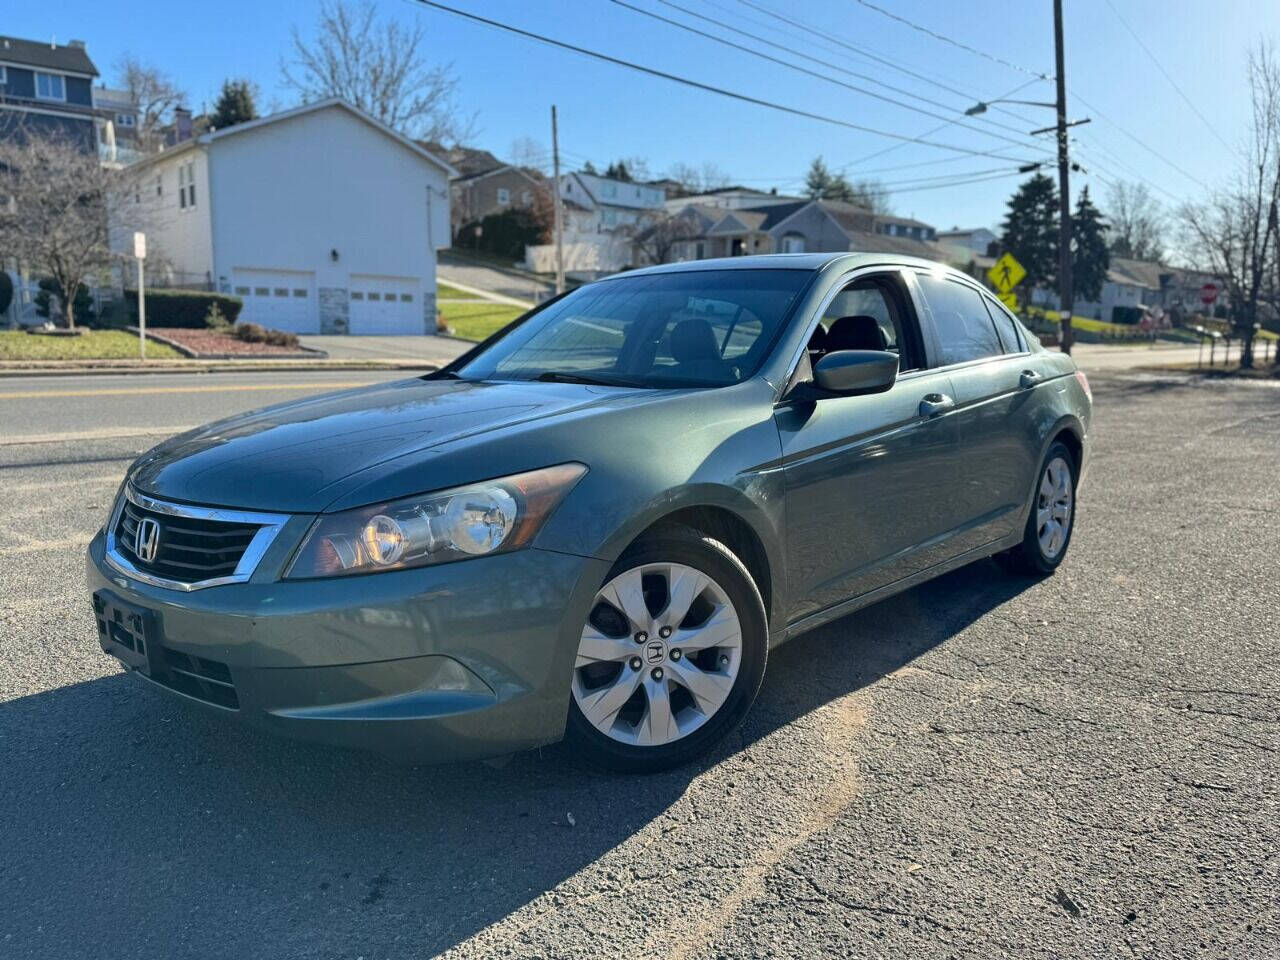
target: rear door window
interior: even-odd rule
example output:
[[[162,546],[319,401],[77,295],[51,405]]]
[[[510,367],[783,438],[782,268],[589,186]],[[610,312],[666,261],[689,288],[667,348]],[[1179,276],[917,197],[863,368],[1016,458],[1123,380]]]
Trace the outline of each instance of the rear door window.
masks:
[[[1001,344],[1005,353],[1017,353],[1025,351],[1026,347],[1019,333],[1017,321],[1002,308],[985,296],[983,300],[996,326]]]
[[[930,274],[920,274],[919,283],[931,313],[940,351],[939,364],[943,366],[998,356],[1004,352],[994,324],[981,295],[978,291],[960,282]]]

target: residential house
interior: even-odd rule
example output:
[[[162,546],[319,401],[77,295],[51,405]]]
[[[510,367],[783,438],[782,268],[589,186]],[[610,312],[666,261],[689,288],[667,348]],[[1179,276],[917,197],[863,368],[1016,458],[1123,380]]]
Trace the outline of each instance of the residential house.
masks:
[[[94,107],[96,112],[97,140],[101,157],[106,164],[127,164],[142,158],[143,152],[139,137],[141,122],[139,107],[129,91],[99,86],[92,90]]]
[[[1206,310],[1199,297],[1204,283],[1215,282],[1222,289],[1222,283],[1210,273],[1167,266],[1160,263],[1113,256],[1099,301],[1075,301],[1073,310],[1081,316],[1112,321],[1115,307],[1158,307],[1180,320]],[[1213,306],[1226,307],[1225,296],[1220,296]]]
[[[509,164],[502,164],[490,169],[457,177],[450,184],[453,217],[456,228],[511,209],[533,209],[537,191],[547,188],[545,179],[537,171]]]
[[[947,231],[941,231],[936,234],[936,239],[939,244],[958,247],[965,247],[977,254],[984,256],[993,256],[998,240],[997,234],[986,228],[961,229],[957,227]]]
[[[92,85],[99,73],[81,41],[73,40],[64,45],[0,36],[0,140],[19,136],[24,129],[48,135],[57,134],[69,137],[89,153],[97,149],[96,121]]]
[[[918,220],[890,215],[876,214],[873,232],[887,236],[904,237],[921,242],[933,242],[936,238],[936,231],[934,227]]]
[[[674,215],[689,218],[698,228],[673,248],[672,258],[678,260],[771,253],[828,252],[844,251],[889,252],[938,259],[937,247],[906,232],[899,233],[896,228],[901,225],[919,229],[922,236],[933,229],[928,224],[875,214],[870,210],[840,201],[792,199],[784,203],[775,203],[753,208],[729,209],[691,203]],[[888,225],[896,227],[892,232],[880,227]]]
[[[766,192],[733,186],[693,195],[669,195],[665,205],[669,213],[677,213],[689,204],[727,209],[754,209],[767,206],[793,203],[804,198],[777,194],[777,191]]]
[[[299,333],[417,334],[435,332],[436,250],[450,245],[448,178],[457,172],[450,165],[341,99],[329,99],[194,137],[131,166],[142,178],[143,188],[114,199],[109,216],[113,249],[128,252],[134,229],[147,232],[149,260],[176,276],[203,278],[209,287],[243,298],[241,320]]]
[[[665,192],[663,188],[650,185],[618,180],[581,172],[573,172],[562,176],[560,182],[560,195],[563,200],[572,202],[591,213],[592,232],[606,234],[633,229],[645,220],[661,214],[664,210]]]

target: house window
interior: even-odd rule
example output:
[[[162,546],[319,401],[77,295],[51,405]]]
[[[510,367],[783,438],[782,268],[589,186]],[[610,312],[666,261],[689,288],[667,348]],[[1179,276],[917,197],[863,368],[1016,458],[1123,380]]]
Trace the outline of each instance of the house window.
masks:
[[[510,205],[510,191],[506,188],[499,188],[497,191],[497,200],[498,204],[504,207]]]
[[[274,288],[274,295],[277,297],[289,297],[289,288]]]
[[[617,188],[616,184],[610,183],[604,184],[603,195],[609,197],[617,197]]]
[[[194,162],[192,161],[180,165],[178,169],[179,199],[180,208],[194,207],[196,203],[194,176]]]
[[[131,114],[117,114],[115,118],[116,125],[125,128],[133,128],[135,125],[135,117]]]
[[[802,253],[805,249],[805,239],[802,235],[788,234],[782,238],[781,252],[786,253]]]
[[[250,292],[250,288],[247,286],[235,286],[235,294],[241,296],[247,296]]]
[[[368,301],[380,301],[381,297],[380,293],[372,291],[368,293]]]
[[[36,94],[38,99],[65,101],[65,84],[62,75],[36,72]]]
[[[364,295],[362,291],[352,291],[350,295],[351,300],[356,301],[363,301]]]
[[[6,69],[4,65],[0,65],[0,85],[7,84],[7,76]]]
[[[532,199],[531,192],[526,190],[521,193],[521,204],[526,207],[531,205]]]
[[[264,286],[260,287],[255,287],[254,292],[255,296],[269,296],[269,288]]]
[[[308,296],[308,291],[304,288],[293,288],[293,296],[296,298],[304,298]]]
[[[412,302],[413,298],[412,294],[402,293],[399,298],[401,302],[405,302],[408,303]]]

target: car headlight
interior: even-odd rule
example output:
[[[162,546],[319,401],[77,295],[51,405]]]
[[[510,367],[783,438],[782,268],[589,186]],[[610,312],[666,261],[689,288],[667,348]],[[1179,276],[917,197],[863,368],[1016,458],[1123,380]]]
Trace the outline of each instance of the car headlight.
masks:
[[[461,487],[323,516],[316,520],[286,574],[287,579],[312,578],[396,570],[510,551],[529,544],[550,514],[588,469],[580,463],[568,463]]]

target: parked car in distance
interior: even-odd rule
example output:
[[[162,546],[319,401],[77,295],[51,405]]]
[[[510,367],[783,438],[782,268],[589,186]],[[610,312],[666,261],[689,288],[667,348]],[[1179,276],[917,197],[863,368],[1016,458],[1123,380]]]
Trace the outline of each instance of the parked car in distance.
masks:
[[[589,759],[628,771],[659,770],[703,754],[746,714],[761,684],[770,648],[814,627],[972,561],[992,557],[1038,576],[1053,573],[1070,546],[1077,488],[1088,461],[1091,393],[1068,356],[1046,350],[989,294],[965,275],[926,261],[866,254],[804,254],[703,261],[634,271],[582,287],[527,314],[443,370],[418,378],[300,400],[218,422],[165,441],[132,464],[103,528],[88,547],[87,573],[102,648],[146,680],[203,708],[287,735],[371,750],[410,763],[499,755],[572,736]]]

